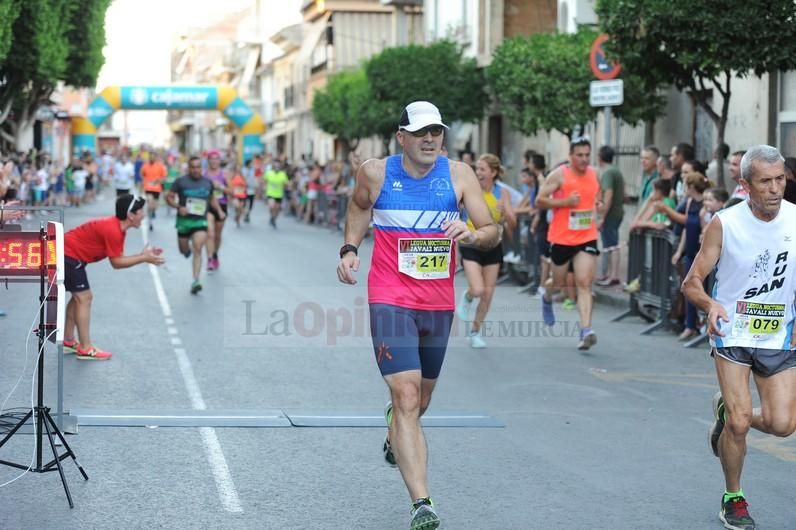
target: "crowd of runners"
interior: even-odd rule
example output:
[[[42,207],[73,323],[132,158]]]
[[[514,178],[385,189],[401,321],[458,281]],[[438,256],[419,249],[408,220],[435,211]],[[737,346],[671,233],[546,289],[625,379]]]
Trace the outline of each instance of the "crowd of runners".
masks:
[[[586,351],[598,342],[592,326],[592,288],[597,273],[598,235],[603,232],[603,250],[613,251],[618,241],[604,232],[615,191],[590,164],[592,146],[587,138],[572,138],[567,161],[545,174],[545,158],[529,152],[518,190],[502,181],[505,170],[495,153],[451,159],[444,150],[445,125],[436,106],[420,100],[407,106],[398,122],[396,137],[403,154],[362,162],[353,154],[346,162],[289,164],[283,157],[256,156],[240,165],[235,151],[211,150],[195,156],[152,149],[77,157],[63,170],[41,157],[24,162],[5,160],[0,177],[5,200],[78,207],[104,193],[115,193],[115,216],[87,222],[65,234],[66,287],[70,292],[64,346],[82,360],[106,360],[112,355],[94,346],[89,337],[91,293],[84,266],[108,257],[114,268],[163,263],[162,249],[145,247],[139,254],[124,255],[125,235],[128,229],[163,230],[167,225],[154,220],[173,216],[179,252],[192,262],[191,295],[202,291],[202,274],[222,268],[223,233],[232,220],[238,228],[249,222],[258,202],[267,209],[269,229],[276,230],[284,213],[311,224],[330,210],[319,207],[321,194],[346,197],[345,227],[337,273],[340,282],[355,285],[360,267],[359,248],[366,236],[373,236],[373,251],[367,279],[373,352],[391,397],[384,410],[388,430],[383,445],[384,461],[400,470],[412,502],[411,530],[435,529],[441,524],[427,486],[427,446],[420,425],[442,368],[453,318],[465,320],[472,348],[487,347],[480,330],[487,317],[502,264],[517,259],[501,245],[512,236],[520,214],[532,214],[527,229],[538,242],[543,267],[538,292],[544,324],[555,326],[554,295],[562,289],[579,315],[580,335],[576,348]],[[709,445],[721,460],[726,484],[719,516],[727,528],[754,529],[740,481],[749,428],[788,437],[796,428],[796,346],[793,261],[796,251],[791,231],[796,221],[796,207],[786,202],[786,161],[773,146],[753,146],[738,158],[736,180],[744,199],[726,208],[722,194],[713,192],[720,205],[699,212],[700,243],[690,260],[682,291],[690,302],[705,313],[721,391],[715,395]],[[675,191],[657,181],[649,183],[650,209],[674,219],[688,218],[665,201]],[[707,190],[709,180],[698,171],[682,180],[686,194]],[[753,410],[749,389],[750,374],[754,374],[762,406]],[[460,264],[467,284],[456,296],[453,279]],[[637,216],[633,228],[659,228],[652,212],[650,221]],[[705,279],[715,270],[716,282],[711,296],[704,291]],[[611,163],[613,152],[604,147],[599,150],[600,162]],[[615,265],[609,260],[606,286],[615,283]],[[678,253],[688,244],[684,234]]]

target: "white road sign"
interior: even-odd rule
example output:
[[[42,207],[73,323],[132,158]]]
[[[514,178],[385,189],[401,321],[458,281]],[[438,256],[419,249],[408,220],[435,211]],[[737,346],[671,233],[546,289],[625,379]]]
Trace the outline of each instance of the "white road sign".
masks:
[[[590,105],[593,107],[601,107],[622,105],[623,101],[623,79],[613,79],[615,80],[597,81],[590,81]]]

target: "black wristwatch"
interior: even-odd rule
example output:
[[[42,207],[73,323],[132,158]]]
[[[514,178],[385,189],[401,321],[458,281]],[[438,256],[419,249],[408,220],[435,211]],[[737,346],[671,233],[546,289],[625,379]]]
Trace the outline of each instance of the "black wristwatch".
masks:
[[[356,255],[358,255],[358,249],[355,245],[349,244],[344,244],[340,249],[340,258],[342,259],[347,253],[352,252]]]

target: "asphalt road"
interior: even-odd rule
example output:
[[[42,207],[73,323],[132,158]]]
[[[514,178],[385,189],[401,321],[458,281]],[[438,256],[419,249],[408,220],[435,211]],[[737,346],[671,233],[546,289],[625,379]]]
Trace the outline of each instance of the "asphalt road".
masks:
[[[427,428],[431,491],[447,529],[721,529],[717,516],[723,483],[719,462],[707,448],[706,429],[711,420],[710,401],[717,385],[705,350],[684,350],[668,335],[639,336],[641,321],[609,322],[620,310],[598,305],[594,324],[600,341],[588,355],[576,351],[576,314],[556,308],[561,321],[551,332],[542,327],[539,300],[517,293],[517,287],[505,284],[496,291],[487,350],[470,349],[462,325],[456,325],[430,414],[485,414],[505,425],[501,428]],[[88,266],[95,297],[91,324],[95,343],[115,353],[110,362],[85,362],[65,357],[66,410],[194,417],[203,414],[231,417],[271,411],[326,416],[378,416],[388,394],[374,362],[365,319],[366,269],[359,272],[360,283],[354,287],[338,284],[334,273],[341,236],[325,228],[304,226],[287,217],[275,231],[268,227],[264,205],[257,203],[251,225],[226,227],[220,271],[205,278],[202,294],[190,296],[190,263],[177,253],[173,219],[161,212],[148,239],[166,249],[167,267],[154,272],[147,266],[115,271],[105,262]],[[399,474],[380,460],[384,428],[316,427],[106,427],[83,425],[68,440],[91,479],[85,483],[70,460],[63,462],[76,507],[70,511],[57,474],[28,474],[0,490],[0,528],[345,528],[396,529],[408,527],[410,504]],[[751,434],[743,486],[760,529],[794,529],[796,524],[793,494],[796,442]],[[0,321],[0,400],[5,398],[25,366],[25,339],[36,309],[35,286],[12,285],[0,295],[0,306],[10,313]],[[35,437],[17,434],[0,451],[0,458],[28,462]],[[5,407],[24,407],[30,400],[30,379],[35,347],[31,340],[24,379]],[[109,199],[67,213],[67,227],[113,211]],[[46,350],[47,401],[54,406],[55,351]],[[126,240],[127,254],[143,248],[142,233],[133,229]],[[0,484],[19,475],[19,471],[1,466]],[[368,263],[369,243],[361,254]]]

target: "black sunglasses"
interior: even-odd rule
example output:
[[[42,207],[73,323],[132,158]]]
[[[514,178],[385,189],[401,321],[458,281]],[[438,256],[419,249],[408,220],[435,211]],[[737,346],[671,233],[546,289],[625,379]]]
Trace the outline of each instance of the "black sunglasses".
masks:
[[[421,138],[426,136],[429,132],[433,137],[437,137],[441,135],[444,131],[444,127],[437,125],[433,125],[418,130],[413,132],[402,128],[403,131],[408,133],[417,138]]]

